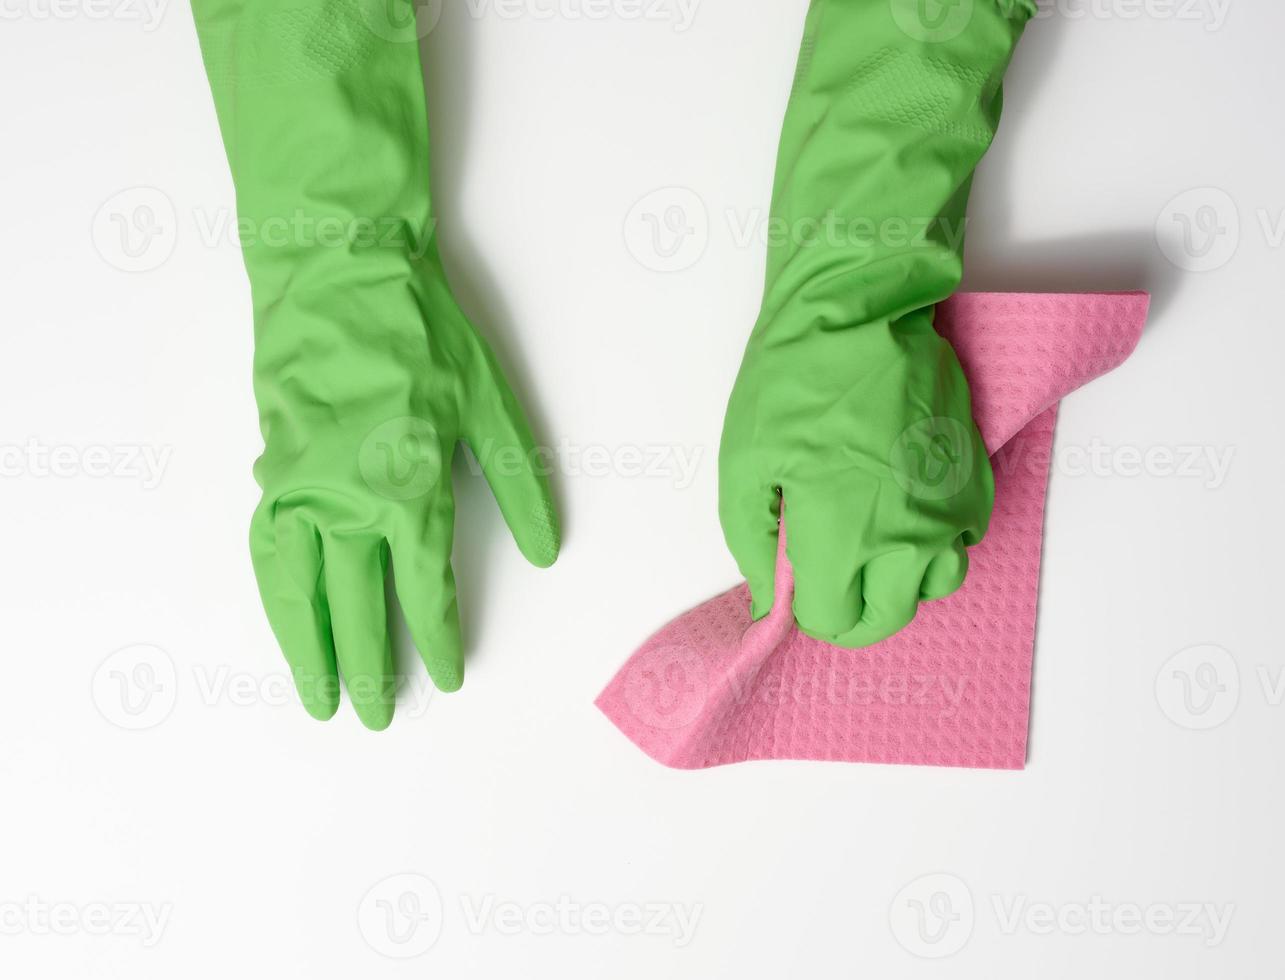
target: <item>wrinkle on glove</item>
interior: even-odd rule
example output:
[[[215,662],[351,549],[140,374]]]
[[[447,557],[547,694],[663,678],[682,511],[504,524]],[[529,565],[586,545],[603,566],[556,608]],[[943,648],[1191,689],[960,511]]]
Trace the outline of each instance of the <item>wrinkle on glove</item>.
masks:
[[[1121,364],[1137,345],[1150,301],[1146,294],[962,294],[949,299],[937,311],[937,328],[955,348],[971,386],[977,422],[996,475],[996,504],[989,535],[971,553],[972,565],[965,586],[948,598],[922,604],[913,623],[897,635],[860,651],[838,647],[800,633],[792,614],[793,576],[784,548],[790,513],[786,507],[776,568],[774,605],[767,617],[752,621],[748,587],[744,584],[686,613],[649,639],[614,677],[595,703],[624,734],[653,759],[673,768],[696,769],[760,759],[825,760],[1020,770],[1025,762],[1044,509],[1057,405],[1067,394]]]
[[[789,555],[795,569],[794,616],[808,635],[849,648],[866,647],[895,633],[913,619],[919,602],[947,596],[965,581],[969,549],[985,536],[993,504],[993,478],[973,418],[969,390],[954,351],[934,329],[932,310],[960,287],[967,200],[975,170],[996,135],[1001,113],[1003,78],[1034,3],[973,0],[966,4],[926,4],[921,0],[812,0],[780,141],[770,220],[779,233],[769,242],[764,299],[729,399],[719,453],[719,514],[726,542],[751,589],[754,616],[765,616],[772,603],[781,505],[790,512]]]
[[[456,304],[440,259],[429,187],[429,142],[422,69],[412,0],[192,0],[195,22],[237,194],[238,219],[255,312],[254,385],[265,448],[253,470],[264,494],[251,522],[250,550],[264,607],[307,712],[323,720],[338,709],[341,680],[362,723],[377,731],[391,723],[399,680],[392,655],[384,584],[390,565],[411,636],[437,688],[451,692],[463,684],[464,660],[452,559],[454,512],[451,461],[461,441],[474,452],[522,554],[538,567],[554,562],[560,535],[547,480],[528,422],[488,346]]]

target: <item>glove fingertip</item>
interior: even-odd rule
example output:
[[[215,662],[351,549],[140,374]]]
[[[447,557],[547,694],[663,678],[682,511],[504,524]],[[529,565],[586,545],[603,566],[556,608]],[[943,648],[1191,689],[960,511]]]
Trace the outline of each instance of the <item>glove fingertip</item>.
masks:
[[[920,599],[926,601],[933,601],[947,598],[959,590],[965,582],[969,567],[969,558],[965,545],[967,535],[963,535],[953,543],[951,547],[942,551],[930,561],[924,573],[920,591]]]
[[[423,662],[433,684],[441,693],[454,693],[463,686],[465,668],[462,637],[457,604],[452,600],[441,623],[428,635],[415,638]]]
[[[445,694],[455,693],[463,687],[463,671],[453,671],[429,670],[430,677],[438,691]]]
[[[440,639],[437,643],[429,645],[428,650],[421,650],[421,657],[431,680],[437,690],[447,694],[457,692],[463,686],[464,676],[463,650],[451,647],[449,642],[443,643]]]
[[[535,503],[531,510],[530,518],[525,527],[525,533],[515,536],[520,550],[526,559],[533,565],[539,568],[547,568],[553,565],[559,556],[561,545],[561,530],[557,515],[551,501],[543,497]]]
[[[751,618],[756,621],[765,617],[771,612],[775,604],[775,585],[773,576],[767,576],[749,582],[751,597]]]
[[[332,719],[338,711],[339,704],[338,699],[331,701],[304,698],[302,703],[309,716],[320,722],[326,722]]]
[[[381,732],[386,730],[391,724],[394,712],[393,704],[389,703],[385,705],[375,705],[357,708],[358,717],[364,727],[373,732]]]
[[[340,702],[339,684],[337,675],[329,671],[315,672],[297,665],[291,668],[291,674],[300,702],[308,714],[317,721],[325,722],[334,717],[338,710]]]

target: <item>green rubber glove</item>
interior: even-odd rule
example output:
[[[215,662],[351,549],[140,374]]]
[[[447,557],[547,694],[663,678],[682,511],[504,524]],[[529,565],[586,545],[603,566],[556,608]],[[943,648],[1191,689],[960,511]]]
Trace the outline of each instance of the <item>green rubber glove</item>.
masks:
[[[437,687],[450,692],[463,683],[463,656],[451,558],[454,514],[450,463],[460,439],[473,448],[522,553],[539,567],[555,561],[560,539],[546,479],[526,420],[486,343],[468,322],[451,295],[438,251],[429,194],[429,152],[422,72],[410,0],[193,0],[198,30],[236,190],[244,255],[253,294],[255,330],[254,378],[265,448],[254,470],[264,495],[250,526],[252,557],[266,611],[308,712],[327,719],[338,709],[340,676],[364,725],[379,730],[391,722],[396,684],[384,587],[390,556],[409,630]]]
[[[933,306],[955,292],[961,279],[964,213],[973,171],[993,138],[1001,109],[1000,81],[1027,19],[1035,12],[1033,0],[813,0],[783,133],[775,182],[765,298],[728,406],[720,454],[720,515],[728,544],[751,588],[756,619],[772,606],[778,521],[784,501],[788,555],[795,574],[794,614],[804,633],[846,647],[869,646],[908,625],[920,601],[944,597],[962,585],[968,567],[966,549],[986,532],[994,494],[992,473],[972,416],[968,388],[953,350],[933,330]]]

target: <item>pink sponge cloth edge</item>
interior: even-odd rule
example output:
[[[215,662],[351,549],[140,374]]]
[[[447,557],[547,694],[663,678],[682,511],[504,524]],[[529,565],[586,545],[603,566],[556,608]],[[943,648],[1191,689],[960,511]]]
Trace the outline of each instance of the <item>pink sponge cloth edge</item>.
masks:
[[[620,730],[649,756],[670,767],[697,769],[751,760],[791,759],[1016,769],[1025,765],[1045,496],[1058,402],[1071,392],[1122,363],[1136,347],[1148,312],[1148,294],[961,294],[938,307],[936,327],[954,347],[971,382],[975,414],[996,473],[996,506],[987,538],[970,552],[971,566],[965,587],[947,599],[922,605],[914,622],[898,635],[870,648],[850,652],[800,634],[792,616],[792,572],[780,548],[774,609],[764,620],[750,622],[748,589],[744,584],[684,614],[650,638],[609,683],[595,703]]]

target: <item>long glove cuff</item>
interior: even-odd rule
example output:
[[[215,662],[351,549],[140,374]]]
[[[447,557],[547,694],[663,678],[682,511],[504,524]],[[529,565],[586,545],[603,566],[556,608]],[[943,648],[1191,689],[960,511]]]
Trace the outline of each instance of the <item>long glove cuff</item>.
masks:
[[[1001,81],[1034,4],[1028,0],[969,0],[930,7],[921,1],[813,0],[781,141],[772,213],[791,232],[769,250],[767,289],[758,331],[783,340],[825,329],[896,320],[928,308],[952,294],[961,280],[965,210],[973,172],[994,137],[1002,106]]]

